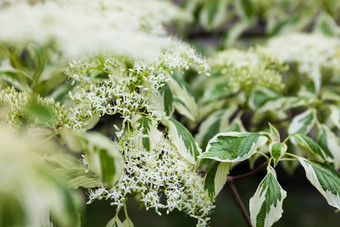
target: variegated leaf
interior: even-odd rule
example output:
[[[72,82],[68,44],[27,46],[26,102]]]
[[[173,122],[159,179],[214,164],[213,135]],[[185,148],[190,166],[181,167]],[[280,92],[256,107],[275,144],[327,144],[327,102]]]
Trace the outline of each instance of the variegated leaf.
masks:
[[[112,141],[106,137],[98,133],[91,132],[84,135],[85,143],[84,150],[89,166],[90,170],[100,176],[104,184],[109,187],[113,185],[119,178],[122,172],[123,168],[123,160],[121,155],[119,152],[120,146]]]
[[[174,108],[174,101],[172,92],[168,84],[169,83],[165,83],[160,89],[162,95],[163,101],[164,110],[167,115],[167,116],[171,116],[173,112]]]
[[[62,129],[61,135],[64,141],[69,148],[74,151],[80,152],[80,151],[85,153],[88,164],[91,171],[101,178],[102,182],[108,186],[112,186],[119,178],[122,172],[123,168],[123,160],[121,155],[119,152],[120,146],[101,134],[92,132],[84,133],[79,133],[66,129]]]
[[[306,134],[312,129],[316,121],[316,110],[314,109],[309,109],[304,112],[294,117],[288,129],[288,133],[291,134],[297,133]]]
[[[230,167],[230,163],[225,162],[221,162],[213,161],[210,164],[208,169],[205,175],[204,182],[204,188],[208,193],[208,194],[211,198],[215,198],[219,193],[221,191],[227,180],[227,176],[229,172]]]
[[[340,108],[334,105],[331,105],[330,108],[330,113],[331,111],[330,118],[331,120],[338,129],[340,129]]]
[[[270,153],[273,158],[274,162],[274,166],[276,166],[281,158],[285,153],[287,150],[287,145],[284,143],[272,142],[269,147]]]
[[[213,29],[219,27],[225,20],[226,16],[227,4],[228,0],[208,0],[207,2],[206,0],[202,10],[201,11],[200,18],[199,18],[202,25],[207,29]]]
[[[231,132],[226,133],[222,133],[218,134],[210,140],[207,147],[205,152],[199,157],[202,159],[211,159],[216,160],[222,162],[237,162],[245,160],[249,158],[261,147],[266,144],[268,138],[257,133]]]
[[[196,121],[199,117],[199,113],[197,104],[194,96],[193,93],[190,88],[185,82],[178,79],[179,78],[171,77],[169,84],[173,93],[174,97],[174,102],[176,110],[180,113],[185,116],[192,121]]]
[[[340,165],[340,149],[339,140],[337,136],[325,125],[321,125],[319,130],[318,137],[318,143],[320,146],[329,156],[333,157],[334,161],[334,165],[336,169],[339,169]]]
[[[199,132],[196,136],[196,140],[201,146],[204,149],[207,145],[210,139],[215,135],[220,132],[225,132],[229,125],[229,120],[233,113],[237,110],[237,106],[235,105],[229,105],[228,108],[220,110],[217,111],[212,114],[200,125]]]
[[[251,222],[254,227],[268,227],[273,225],[277,221],[281,218],[283,212],[282,207],[283,201],[286,197],[287,193],[282,188],[277,180],[275,171],[270,165],[267,169],[267,174],[263,180],[262,180],[253,196],[250,200],[250,212]]]
[[[330,205],[340,210],[340,173],[334,169],[327,165],[322,164],[310,161],[304,158],[300,157],[299,160],[306,172],[306,177],[317,190],[324,196],[328,203]]]
[[[182,156],[184,158],[190,162],[194,164],[195,164],[198,157],[201,153],[201,149],[200,148],[191,134],[181,123],[174,119],[170,119],[168,122],[169,132],[169,137],[172,141]]]
[[[313,141],[313,139],[306,135],[302,134],[293,134],[292,137],[293,138],[298,142],[298,144],[305,148],[306,148],[318,159],[323,162],[325,161],[328,162],[334,162],[333,157],[330,152],[325,152],[317,143]]]
[[[269,123],[270,129],[270,133],[269,135],[272,141],[275,142],[280,142],[280,135],[278,131],[273,125]]]

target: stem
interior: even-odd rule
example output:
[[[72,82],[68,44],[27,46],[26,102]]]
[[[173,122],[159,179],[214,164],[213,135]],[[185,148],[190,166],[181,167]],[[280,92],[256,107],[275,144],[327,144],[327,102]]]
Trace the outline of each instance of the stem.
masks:
[[[242,215],[246,222],[249,227],[253,227],[252,226],[249,214],[243,203],[235,186],[233,182],[233,178],[228,178],[227,183],[228,186],[238,207]]]
[[[268,162],[265,162],[263,163],[255,169],[245,174],[234,176],[228,176],[228,180],[230,179],[231,181],[243,178],[257,174],[259,172],[264,171],[262,170],[266,169]]]
[[[55,132],[55,133],[46,138],[41,141],[37,143],[32,145],[32,147],[35,147],[40,145],[46,142],[51,139],[57,135],[58,135],[58,132]]]

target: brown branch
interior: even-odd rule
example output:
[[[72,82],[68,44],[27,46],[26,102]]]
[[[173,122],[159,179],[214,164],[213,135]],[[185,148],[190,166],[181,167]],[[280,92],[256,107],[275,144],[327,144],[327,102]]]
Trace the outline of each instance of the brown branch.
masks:
[[[249,227],[253,227],[252,226],[249,214],[246,208],[243,203],[242,199],[241,199],[237,190],[234,184],[233,179],[229,180],[229,178],[228,177],[227,184],[238,207],[242,215],[246,222]]]
[[[254,169],[251,171],[245,174],[234,176],[228,176],[228,180],[230,179],[231,181],[243,178],[254,175],[264,170],[267,166],[267,162],[265,162],[263,163],[255,169]]]

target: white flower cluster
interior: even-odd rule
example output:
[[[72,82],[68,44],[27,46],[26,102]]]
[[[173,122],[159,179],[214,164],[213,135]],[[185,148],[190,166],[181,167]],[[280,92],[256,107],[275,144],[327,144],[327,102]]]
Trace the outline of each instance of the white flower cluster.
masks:
[[[87,121],[96,115],[103,115],[107,114],[111,115],[118,114],[124,119],[123,123],[131,122],[135,114],[146,114],[160,121],[166,118],[164,108],[160,111],[161,102],[155,102],[157,96],[161,97],[159,89],[169,78],[174,70],[184,70],[189,68],[190,66],[197,67],[199,71],[206,72],[208,65],[193,49],[188,46],[178,42],[176,52],[164,52],[160,55],[159,59],[151,64],[146,64],[140,61],[136,62],[130,60],[126,58],[99,56],[91,60],[86,59],[81,61],[73,61],[65,72],[79,85],[69,94],[75,105],[71,107],[68,118],[70,119],[71,127],[76,130],[81,130],[86,129]],[[126,125],[123,124],[123,130]]]
[[[126,56],[137,59],[152,60],[157,59],[162,50],[175,48],[176,43],[172,42],[172,40],[164,37],[165,31],[162,26],[162,23],[169,23],[176,20],[189,21],[190,17],[174,5],[169,2],[152,0],[143,1],[139,0],[128,0],[124,1],[116,0],[87,1],[83,0],[60,0],[32,1],[36,3],[31,5],[28,1],[16,1],[12,4],[7,2],[6,7],[0,7],[0,41],[5,42],[25,45],[28,42],[36,42],[43,45],[54,41],[66,57],[73,59],[80,56],[97,54],[99,52],[111,53],[117,56]]]
[[[275,89],[281,89],[283,85],[280,72],[285,71],[284,65],[277,59],[273,57],[269,54],[265,54],[259,51],[255,50],[251,50],[245,51],[233,49],[228,50],[219,52],[216,56],[210,59],[210,64],[213,71],[217,72],[221,72],[227,78],[230,83],[231,87],[237,88],[242,88],[246,90],[257,85],[274,88]]]
[[[270,39],[267,44],[262,50],[270,53],[279,59],[284,62],[293,63],[298,63],[299,70],[303,73],[312,73],[315,69],[319,70],[323,67],[330,68],[339,68],[340,46],[340,40],[337,38],[332,38],[324,36],[321,34],[313,33],[315,34],[290,34]]]
[[[139,201],[148,209],[153,207],[160,216],[160,209],[165,209],[167,213],[171,212],[175,209],[186,212],[191,217],[198,219],[198,226],[206,226],[209,220],[208,216],[214,207],[203,187],[203,178],[198,175],[195,171],[195,166],[183,160],[170,140],[166,138],[162,135],[154,146],[154,149],[149,151],[145,150],[139,141],[143,136],[137,129],[131,134],[127,135],[128,139],[124,142],[122,151],[125,162],[125,172],[118,182],[116,186],[109,190],[104,190],[101,188],[95,191],[90,191],[90,202],[96,199],[104,198],[112,200],[112,205],[116,205],[118,209],[123,206],[127,198],[132,195],[138,194]],[[162,194],[167,198],[162,202]]]
[[[173,141],[167,136],[166,130],[161,132],[157,128],[157,123],[167,121],[168,117],[165,113],[162,101],[154,98],[162,96],[160,89],[168,80],[175,70],[185,70],[192,66],[203,72],[208,69],[207,63],[188,46],[178,43],[176,51],[163,51],[158,60],[150,64],[125,58],[102,56],[72,62],[66,72],[73,80],[77,87],[69,94],[74,104],[70,107],[69,116],[74,125],[68,125],[76,130],[86,129],[87,121],[97,115],[117,115],[123,118],[122,127],[116,130],[117,141],[122,147],[121,152],[125,161],[124,172],[116,185],[111,189],[100,188],[89,193],[90,202],[96,199],[106,198],[112,200],[112,205],[116,205],[118,209],[124,205],[128,197],[138,194],[141,202],[147,209],[154,208],[160,214],[159,209],[166,209],[169,213],[175,209],[185,212],[192,217],[197,218],[199,226],[206,226],[209,219],[208,215],[214,207],[203,187],[203,178],[198,175],[195,170],[195,165],[184,160]],[[139,116],[146,116],[152,120],[154,129],[147,134],[143,132],[144,128],[138,128],[135,118]],[[150,150],[144,149],[142,141],[144,137],[150,140]],[[167,198],[164,202],[162,198],[162,194]]]
[[[20,92],[16,91],[14,87],[10,87],[0,91],[0,108],[1,106],[5,109],[3,111],[6,113],[7,117],[5,120],[7,124],[14,125],[20,125],[24,123],[30,123],[26,126],[34,126],[36,122],[22,122],[26,120],[24,118],[28,107],[33,103],[37,103],[46,107],[50,109],[54,119],[55,120],[48,125],[53,128],[57,128],[67,124],[67,120],[65,119],[66,113],[64,106],[59,103],[54,101],[54,99],[50,98],[43,98],[39,96],[35,96],[30,93],[24,92]]]

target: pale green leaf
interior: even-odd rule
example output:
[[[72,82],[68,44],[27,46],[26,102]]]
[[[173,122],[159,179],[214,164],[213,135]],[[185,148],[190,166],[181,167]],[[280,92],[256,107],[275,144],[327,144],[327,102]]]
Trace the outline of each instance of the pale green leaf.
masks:
[[[275,171],[270,165],[267,169],[267,174],[263,180],[262,180],[253,196],[250,200],[250,212],[251,222],[254,227],[268,227],[273,225],[277,221],[281,218],[283,211],[282,207],[283,201],[286,197],[287,193],[282,188],[277,180]]]
[[[294,139],[298,142],[298,144],[310,151],[316,158],[323,162],[325,161],[328,162],[333,162],[333,158],[331,154],[329,152],[325,152],[317,143],[313,141],[313,139],[306,135],[302,134],[293,134],[292,137]]]
[[[172,77],[169,82],[169,84],[174,96],[174,102],[176,110],[180,113],[185,116],[192,121],[196,121],[199,117],[199,113],[197,104],[194,96],[193,93],[190,88],[185,82],[178,79],[179,78]]]
[[[306,177],[317,190],[324,196],[328,203],[330,205],[340,210],[340,173],[334,169],[329,166],[322,164],[310,161],[304,158],[300,157],[299,160],[306,172]]]
[[[231,117],[237,109],[237,105],[230,105],[225,109],[221,109],[211,114],[206,120],[202,122],[199,128],[199,132],[196,136],[195,138],[197,142],[201,145],[202,149],[205,149],[210,139],[218,133],[222,132],[226,132],[226,131],[230,125],[229,126],[229,121]]]
[[[121,221],[120,220],[117,214],[116,216],[109,221],[106,226],[107,227],[125,227]]]
[[[123,226],[126,227],[134,227],[134,225],[130,218],[126,218],[123,222]]]
[[[273,125],[269,123],[270,129],[270,137],[273,142],[280,142],[280,135],[278,131]]]
[[[288,133],[291,134],[297,133],[306,134],[312,129],[316,121],[316,110],[314,109],[309,109],[304,112],[294,117],[288,129]]]
[[[340,151],[339,138],[325,125],[320,125],[318,136],[318,143],[320,146],[329,156],[334,158],[334,165],[337,170],[340,166]]]
[[[330,118],[331,120],[338,129],[340,129],[340,108],[338,106],[332,105],[330,107],[330,113],[331,111]]]
[[[200,22],[206,29],[211,30],[209,29],[214,29],[222,25],[226,18],[227,4],[228,0],[206,0],[202,10],[201,11],[199,19],[200,19]]]
[[[256,153],[259,148],[266,144],[268,138],[257,133],[237,132],[228,132],[226,133],[222,133],[218,134],[210,140],[207,147],[205,152],[199,157],[202,159],[211,159],[223,162],[237,162],[245,160],[249,158]]]
[[[170,119],[168,122],[169,132],[169,137],[172,141],[182,156],[184,158],[190,162],[194,164],[195,164],[198,157],[201,153],[201,149],[200,148],[191,134],[186,127],[184,127],[181,123],[174,119]]]
[[[287,150],[287,145],[284,143],[272,142],[269,147],[270,153],[273,158],[274,162],[274,166],[276,166],[280,160]]]
[[[227,180],[227,176],[229,172],[230,168],[230,163],[224,162],[212,161],[209,166],[204,179],[204,188],[208,193],[208,194],[212,199],[216,197],[222,189],[225,184]]]
[[[172,92],[167,82],[166,84],[165,82],[164,86],[163,86],[160,88],[163,99],[164,106],[164,110],[167,115],[167,116],[171,116],[173,112],[174,108],[174,101]]]

